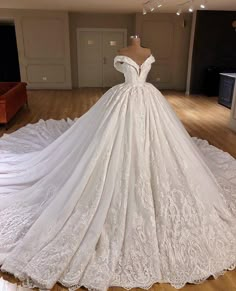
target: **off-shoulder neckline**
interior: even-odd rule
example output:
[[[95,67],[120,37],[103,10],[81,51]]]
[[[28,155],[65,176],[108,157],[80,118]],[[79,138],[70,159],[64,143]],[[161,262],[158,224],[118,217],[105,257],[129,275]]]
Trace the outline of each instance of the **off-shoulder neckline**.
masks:
[[[152,58],[154,59],[153,55],[151,54],[150,53],[149,57],[147,57],[145,61],[140,65],[131,58],[127,56],[122,55],[118,55],[114,58],[116,59],[119,58],[123,59],[126,58],[128,59],[139,68],[143,68],[142,67],[148,60]]]

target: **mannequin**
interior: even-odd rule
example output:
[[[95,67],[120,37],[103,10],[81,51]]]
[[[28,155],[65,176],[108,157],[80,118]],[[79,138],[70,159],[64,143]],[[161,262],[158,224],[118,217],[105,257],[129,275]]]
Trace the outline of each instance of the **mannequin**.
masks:
[[[140,66],[142,65],[147,58],[151,55],[151,51],[149,48],[145,48],[141,47],[140,42],[141,42],[139,36],[137,35],[135,35],[130,37],[130,45],[127,47],[123,48],[118,51],[118,54],[121,55],[126,56],[130,58],[134,61]]]

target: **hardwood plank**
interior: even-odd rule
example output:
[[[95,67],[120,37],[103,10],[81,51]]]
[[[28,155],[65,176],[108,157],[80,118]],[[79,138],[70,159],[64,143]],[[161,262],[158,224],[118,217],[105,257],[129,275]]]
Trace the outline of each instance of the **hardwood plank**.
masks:
[[[230,114],[230,109],[218,104],[216,97],[207,97],[198,95],[194,96],[186,96],[182,93],[170,91],[164,91],[165,96],[172,106],[188,131],[191,136],[196,136],[203,139],[207,139],[212,144],[236,157],[236,133],[229,129],[228,125]],[[28,91],[29,99],[29,111],[26,107],[21,110],[10,123],[8,131],[5,130],[4,126],[0,126],[0,135],[5,132],[9,133],[29,123],[34,123],[41,119],[60,119],[68,117],[73,118],[81,116],[84,113],[97,101],[106,90],[101,88],[83,88],[71,90],[50,90]]]

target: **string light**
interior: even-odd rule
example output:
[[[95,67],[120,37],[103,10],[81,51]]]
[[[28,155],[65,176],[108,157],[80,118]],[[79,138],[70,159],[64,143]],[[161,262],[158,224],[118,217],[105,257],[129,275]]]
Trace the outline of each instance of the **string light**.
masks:
[[[184,2],[178,4],[177,7],[178,7],[177,10],[176,15],[178,15],[178,16],[185,11],[187,11],[191,13],[195,10],[196,7],[200,7],[200,9],[206,9],[206,4],[207,0],[187,0],[185,1],[183,0]],[[152,12],[157,9],[157,10],[163,6],[165,0],[147,0],[143,5],[143,12],[144,16],[148,11]]]
[[[164,0],[150,0],[146,1],[143,5],[143,15],[147,14],[148,11],[152,12],[156,9],[160,9],[158,8],[162,7],[162,4]]]

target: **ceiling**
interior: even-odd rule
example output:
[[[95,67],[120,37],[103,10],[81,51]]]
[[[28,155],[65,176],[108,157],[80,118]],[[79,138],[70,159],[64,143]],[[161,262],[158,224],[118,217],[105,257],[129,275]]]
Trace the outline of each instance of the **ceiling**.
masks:
[[[53,10],[61,10],[72,11],[98,13],[133,13],[142,11],[142,5],[146,0],[137,0],[0,0],[0,8],[32,9]],[[236,10],[236,0],[207,0],[207,10]],[[159,12],[176,12],[177,6],[181,3],[186,2],[186,0],[161,0],[164,1],[163,7],[159,8]],[[201,0],[194,0],[196,4],[200,4]]]

